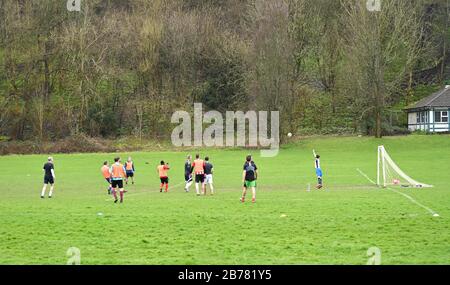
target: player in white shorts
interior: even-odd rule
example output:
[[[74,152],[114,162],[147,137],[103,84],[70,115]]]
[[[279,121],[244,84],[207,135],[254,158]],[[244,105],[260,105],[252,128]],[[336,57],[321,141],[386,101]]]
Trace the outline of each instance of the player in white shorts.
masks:
[[[213,178],[213,166],[209,161],[209,157],[205,157],[205,165],[204,169],[205,175],[205,195],[206,193],[206,185],[209,185],[211,193],[211,195],[214,195]]]

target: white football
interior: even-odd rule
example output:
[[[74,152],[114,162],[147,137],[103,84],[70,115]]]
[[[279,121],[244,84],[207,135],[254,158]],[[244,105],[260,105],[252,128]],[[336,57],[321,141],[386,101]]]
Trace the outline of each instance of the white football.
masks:
[[[287,135],[288,137],[292,137],[292,133],[289,132]]]

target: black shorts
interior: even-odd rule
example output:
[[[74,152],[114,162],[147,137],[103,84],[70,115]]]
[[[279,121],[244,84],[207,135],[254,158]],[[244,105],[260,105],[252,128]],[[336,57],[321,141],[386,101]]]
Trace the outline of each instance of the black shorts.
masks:
[[[44,179],[44,184],[54,184],[54,178],[51,176],[45,176]]]
[[[160,177],[161,184],[168,184],[169,182],[169,178],[167,177]]]
[[[112,188],[116,188],[123,189],[123,180],[112,180],[111,183]]]
[[[106,181],[110,184],[111,184],[111,179],[109,178],[105,178]]]
[[[190,173],[186,173],[188,174],[185,174],[185,182],[191,182],[192,180],[192,175]]]
[[[196,174],[195,177],[195,182],[198,183],[204,183],[205,175],[203,174]]]
[[[134,177],[134,172],[132,171],[126,171],[126,175],[127,179],[129,177]]]

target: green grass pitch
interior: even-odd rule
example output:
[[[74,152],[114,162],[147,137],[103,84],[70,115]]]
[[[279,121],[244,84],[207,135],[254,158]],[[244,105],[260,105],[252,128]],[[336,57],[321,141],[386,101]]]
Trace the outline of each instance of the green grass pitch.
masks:
[[[186,152],[161,152],[121,154],[124,159],[131,154],[136,164],[136,184],[128,187],[124,205],[114,204],[106,192],[106,185],[100,173],[103,160],[111,160],[117,154],[87,154],[55,155],[56,188],[53,199],[39,199],[43,178],[42,167],[47,155],[7,156],[0,157],[0,211],[2,222],[0,229],[0,264],[67,264],[66,250],[71,246],[81,250],[81,264],[361,264],[367,264],[367,250],[371,247],[379,247],[382,253],[382,264],[450,264],[450,136],[408,136],[378,140],[370,138],[320,138],[308,139],[285,146],[276,158],[260,158],[257,151],[252,151],[259,170],[257,204],[240,203],[242,165],[248,150],[201,150],[201,155],[209,155],[215,167],[216,196],[196,197],[192,187],[189,195],[183,191],[183,166]],[[398,189],[420,203],[439,213],[441,217],[433,217],[429,212],[398,193],[385,189],[374,188],[356,169],[360,169],[375,180],[377,147],[383,143],[392,157],[407,174],[421,182],[435,185],[429,189]],[[306,192],[308,182],[314,187],[315,180],[312,153],[314,147],[322,156],[325,190]],[[171,186],[170,193],[160,193],[156,167],[161,159],[170,162],[172,168],[170,172]]]

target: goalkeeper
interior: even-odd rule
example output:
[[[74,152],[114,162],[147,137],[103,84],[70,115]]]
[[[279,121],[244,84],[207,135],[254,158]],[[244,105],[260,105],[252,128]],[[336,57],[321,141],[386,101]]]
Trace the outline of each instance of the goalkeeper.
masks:
[[[322,170],[320,164],[320,155],[316,154],[315,150],[313,150],[313,154],[315,161],[315,169],[318,181],[316,188],[319,189],[323,188],[323,175]]]

